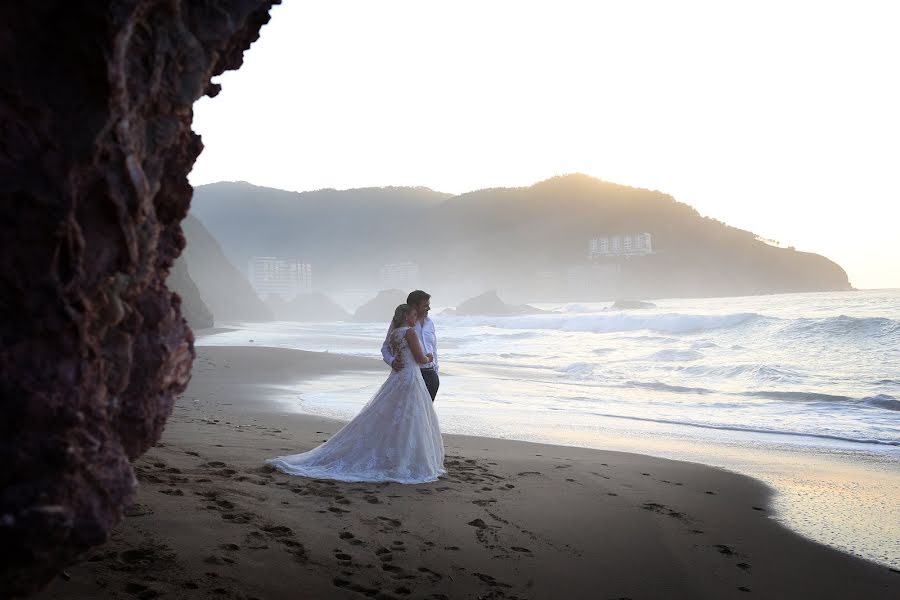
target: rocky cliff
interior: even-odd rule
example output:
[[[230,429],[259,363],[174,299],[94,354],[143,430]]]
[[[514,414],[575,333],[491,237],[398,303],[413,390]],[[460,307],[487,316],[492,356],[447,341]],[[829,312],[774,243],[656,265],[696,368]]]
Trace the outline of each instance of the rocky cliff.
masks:
[[[87,1],[0,2],[0,207],[0,308],[4,316],[0,329],[0,575],[0,598],[33,592],[89,547],[103,542],[135,488],[130,462],[158,440],[175,398],[188,383],[194,351],[192,334],[164,280],[185,243],[180,224],[187,212],[192,192],[186,177],[203,145],[191,129],[192,105],[200,96],[219,92],[211,77],[241,65],[243,53],[256,38],[274,0],[99,0]]]

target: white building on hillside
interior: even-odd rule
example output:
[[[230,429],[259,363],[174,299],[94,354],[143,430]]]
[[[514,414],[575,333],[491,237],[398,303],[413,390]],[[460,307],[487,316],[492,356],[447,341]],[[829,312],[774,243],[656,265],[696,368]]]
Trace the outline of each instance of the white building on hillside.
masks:
[[[279,296],[284,300],[290,300],[298,295],[312,292],[312,269],[310,263],[304,263],[300,258],[272,257],[253,257],[248,264],[248,271],[250,282],[260,297],[265,300],[273,296]]]
[[[649,254],[653,253],[651,235],[650,233],[640,233],[638,234],[631,234],[608,236],[592,238],[589,242],[588,259],[616,256],[629,256]]]
[[[419,267],[418,263],[410,261],[399,262],[386,264],[380,268],[379,278],[380,284],[383,289],[399,289],[403,290],[410,289],[415,286],[419,273]]]

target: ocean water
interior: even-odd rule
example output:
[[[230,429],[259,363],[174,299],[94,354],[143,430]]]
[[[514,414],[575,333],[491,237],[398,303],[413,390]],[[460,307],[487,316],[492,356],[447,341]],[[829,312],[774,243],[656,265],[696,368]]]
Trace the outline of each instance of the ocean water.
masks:
[[[511,318],[441,316],[440,299],[434,297],[432,315],[438,332],[442,382],[436,406],[445,432],[640,452],[723,467],[762,479],[774,489],[779,519],[806,536],[897,568],[900,564],[900,290],[870,291],[655,301],[656,309],[610,311],[609,303],[539,304],[551,313]],[[388,317],[384,323],[291,323],[236,324],[237,330],[200,338],[199,345],[262,345],[378,357]],[[381,384],[381,377],[368,373],[331,376],[284,391],[281,399],[289,409],[349,420]]]

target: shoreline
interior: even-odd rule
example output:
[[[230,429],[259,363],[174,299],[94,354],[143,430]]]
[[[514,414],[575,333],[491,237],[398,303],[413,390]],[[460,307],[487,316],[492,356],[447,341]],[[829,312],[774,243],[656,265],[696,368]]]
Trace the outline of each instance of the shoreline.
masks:
[[[343,425],[340,421],[285,411],[268,398],[272,386],[299,384],[327,373],[365,370],[387,372],[382,361],[284,349],[199,346],[192,383],[177,404],[160,444],[134,463],[140,486],[136,501],[110,540],[69,571],[71,580],[56,579],[38,598],[147,597],[309,598],[543,598],[744,598],[749,597],[888,598],[900,591],[900,573],[803,538],[771,519],[772,490],[759,481],[719,468],[625,452],[446,434],[448,476],[435,483],[418,485],[346,483],[291,477],[263,466],[262,459],[312,448]]]

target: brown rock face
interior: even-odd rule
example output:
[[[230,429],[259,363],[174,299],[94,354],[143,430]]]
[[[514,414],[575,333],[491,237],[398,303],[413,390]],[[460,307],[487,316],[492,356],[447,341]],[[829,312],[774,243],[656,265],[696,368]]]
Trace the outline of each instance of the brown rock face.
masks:
[[[175,398],[189,382],[194,339],[180,312],[180,299],[165,287],[166,275],[185,244],[180,224],[187,212],[192,192],[186,177],[203,145],[191,129],[192,105],[200,96],[219,92],[211,77],[240,66],[244,50],[256,39],[274,0],[46,0],[0,4],[0,317],[0,597],[31,593],[86,549],[104,540],[136,485],[129,462],[158,440]]]

